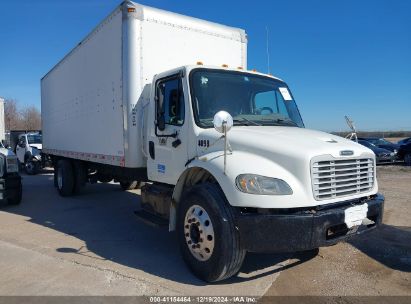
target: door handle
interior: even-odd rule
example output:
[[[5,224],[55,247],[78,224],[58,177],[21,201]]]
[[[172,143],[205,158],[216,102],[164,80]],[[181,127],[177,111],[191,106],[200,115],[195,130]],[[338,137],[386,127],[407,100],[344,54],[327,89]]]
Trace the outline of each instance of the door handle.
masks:
[[[176,139],[176,140],[172,142],[172,146],[175,148],[176,148],[181,144],[181,140],[180,139]]]

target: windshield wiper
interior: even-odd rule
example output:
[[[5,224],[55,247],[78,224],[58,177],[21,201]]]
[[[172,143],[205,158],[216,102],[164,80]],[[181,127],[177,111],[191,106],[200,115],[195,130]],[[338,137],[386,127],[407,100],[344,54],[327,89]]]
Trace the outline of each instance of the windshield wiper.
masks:
[[[274,123],[276,124],[281,125],[295,126],[298,127],[298,126],[295,122],[291,120],[287,120],[279,118],[277,119],[264,119],[261,121]]]
[[[233,119],[233,122],[238,122],[242,123],[247,126],[249,125],[247,124],[244,123],[247,122],[257,126],[261,126],[262,125],[258,123],[250,120],[246,118],[242,117],[238,118],[240,119]]]

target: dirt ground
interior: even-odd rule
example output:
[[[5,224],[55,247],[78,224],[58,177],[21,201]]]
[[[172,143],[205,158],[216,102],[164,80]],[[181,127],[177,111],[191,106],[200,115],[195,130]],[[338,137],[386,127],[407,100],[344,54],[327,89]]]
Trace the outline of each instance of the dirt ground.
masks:
[[[318,255],[313,258],[306,254],[296,255],[290,262],[288,269],[284,270],[265,295],[300,295],[358,296],[377,295],[411,295],[411,178],[411,168],[400,166],[381,166],[377,168],[377,173],[380,191],[385,195],[386,200],[382,227],[376,231],[347,243],[341,243],[331,247],[321,248]]]

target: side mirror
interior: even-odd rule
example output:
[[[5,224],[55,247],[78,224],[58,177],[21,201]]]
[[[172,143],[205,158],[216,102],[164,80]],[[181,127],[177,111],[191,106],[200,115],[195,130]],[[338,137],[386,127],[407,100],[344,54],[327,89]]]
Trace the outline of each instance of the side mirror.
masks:
[[[213,120],[214,128],[220,133],[225,133],[229,131],[233,125],[233,119],[231,115],[228,112],[224,111],[220,111],[216,113]]]

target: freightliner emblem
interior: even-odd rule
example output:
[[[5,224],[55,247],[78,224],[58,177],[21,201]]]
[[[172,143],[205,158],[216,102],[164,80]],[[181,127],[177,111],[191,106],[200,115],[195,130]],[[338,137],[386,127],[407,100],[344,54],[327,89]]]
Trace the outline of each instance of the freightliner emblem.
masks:
[[[340,155],[343,156],[350,156],[354,154],[355,153],[351,150],[342,150],[341,152],[340,150]]]

